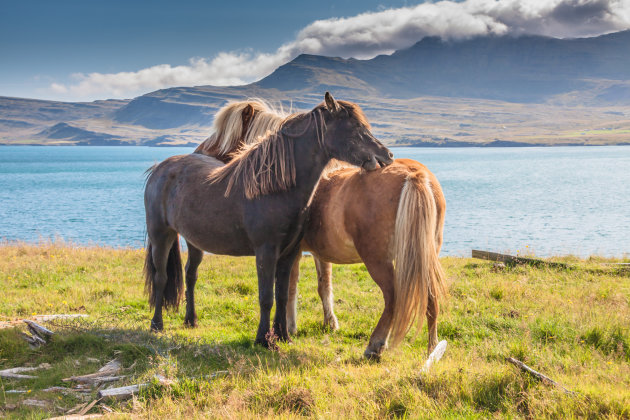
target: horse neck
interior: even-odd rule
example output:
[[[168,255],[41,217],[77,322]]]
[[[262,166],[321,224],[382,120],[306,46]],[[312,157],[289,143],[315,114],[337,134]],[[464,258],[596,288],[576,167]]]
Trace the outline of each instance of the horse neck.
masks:
[[[330,157],[317,137],[317,132],[314,130],[309,130],[304,135],[293,139],[294,147],[296,178],[295,188],[303,195],[309,199],[313,192],[322,174],[324,169],[330,160]],[[312,122],[317,124],[317,121]]]

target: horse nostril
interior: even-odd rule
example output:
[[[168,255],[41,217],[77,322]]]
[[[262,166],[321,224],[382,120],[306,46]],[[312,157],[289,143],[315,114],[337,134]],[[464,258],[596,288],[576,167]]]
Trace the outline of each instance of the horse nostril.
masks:
[[[394,156],[392,152],[390,152],[392,151],[388,152],[388,155],[391,160]]]

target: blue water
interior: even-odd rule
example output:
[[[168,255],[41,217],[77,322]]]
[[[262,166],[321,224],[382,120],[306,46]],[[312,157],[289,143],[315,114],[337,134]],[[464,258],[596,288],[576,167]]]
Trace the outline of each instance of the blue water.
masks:
[[[630,147],[565,147],[561,148],[467,148],[451,149],[393,148],[396,157],[408,157],[422,162],[434,172],[442,185],[447,202],[443,255],[468,255],[473,248],[504,252],[534,253],[541,256],[575,254],[584,256],[594,254],[619,257],[630,254]],[[144,242],[143,172],[154,163],[172,155],[190,153],[192,148],[106,147],[28,147],[0,146],[0,239],[34,242],[50,239],[60,239],[80,245],[99,244],[120,247],[142,247]]]

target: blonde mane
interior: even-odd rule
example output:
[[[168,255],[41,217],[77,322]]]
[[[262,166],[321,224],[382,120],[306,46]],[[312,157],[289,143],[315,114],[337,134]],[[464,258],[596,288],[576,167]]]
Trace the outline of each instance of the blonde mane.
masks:
[[[236,185],[242,185],[246,198],[250,199],[276,192],[285,191],[296,185],[296,174],[295,157],[292,138],[301,136],[314,125],[318,142],[323,145],[326,126],[320,108],[304,114],[294,114],[282,119],[276,131],[268,131],[266,136],[251,144],[245,145],[237,152],[228,164],[216,170],[209,175],[208,181],[213,183],[229,179],[225,194],[226,198]],[[283,129],[287,122],[309,118],[305,129],[300,133],[290,133]]]
[[[262,99],[253,98],[246,101],[230,102],[219,110],[216,115],[213,123],[214,133],[200,145],[197,150],[207,153],[212,150],[219,155],[228,155],[240,149],[242,145],[252,144],[256,142],[262,137],[266,137],[268,133],[278,131],[283,122],[289,115],[281,109],[273,107]],[[244,134],[243,129],[242,112],[248,105],[252,106],[254,113],[253,119]]]
[[[208,181],[213,183],[229,178],[225,196],[229,195],[233,187],[238,184],[244,187],[245,196],[249,199],[279,191],[285,191],[295,185],[296,172],[292,138],[302,135],[315,123],[317,141],[323,146],[326,127],[322,113],[323,103],[311,112],[302,114],[296,113],[287,115],[281,110],[275,110],[262,100],[251,100],[249,101],[232,103],[223,108],[219,113],[227,113],[230,108],[236,116],[236,120],[230,119],[233,131],[240,134],[232,136],[232,141],[238,143],[242,129],[242,121],[241,112],[250,102],[254,108],[254,118],[241,146],[235,145],[233,149],[226,148],[227,153],[232,153],[232,159],[223,167],[216,170],[208,177]],[[359,106],[351,102],[336,101],[351,119],[355,119],[369,129],[370,124]],[[302,133],[288,133],[284,128],[287,122],[306,117],[310,119]],[[323,176],[327,178],[338,170],[352,166],[343,162],[333,159],[323,171]],[[227,116],[217,115],[216,120],[226,120]],[[261,107],[255,107],[254,102]]]

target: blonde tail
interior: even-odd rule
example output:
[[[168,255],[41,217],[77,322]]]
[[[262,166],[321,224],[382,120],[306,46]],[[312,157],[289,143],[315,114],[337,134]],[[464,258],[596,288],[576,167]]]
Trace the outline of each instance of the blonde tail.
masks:
[[[408,177],[403,185],[396,217],[394,237],[394,262],[395,266],[394,281],[395,294],[393,320],[390,335],[390,344],[393,348],[402,341],[416,318],[418,319],[418,331],[420,331],[427,308],[429,294],[437,299],[445,293],[445,275],[439,260],[439,248],[436,237],[438,219],[436,201],[429,180],[425,178]]]

